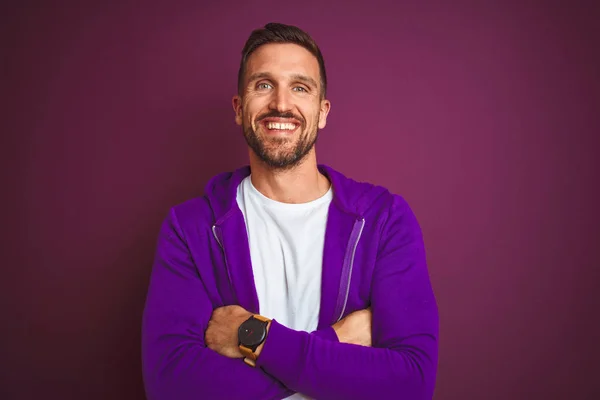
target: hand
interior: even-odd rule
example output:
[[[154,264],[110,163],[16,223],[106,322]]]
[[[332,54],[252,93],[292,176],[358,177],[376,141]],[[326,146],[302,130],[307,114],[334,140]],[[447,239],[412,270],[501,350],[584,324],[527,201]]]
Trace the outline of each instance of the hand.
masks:
[[[337,335],[340,342],[348,343],[370,347],[372,346],[371,326],[372,316],[371,308],[355,311],[336,323],[332,326],[336,332]]]
[[[244,358],[238,347],[238,327],[253,314],[241,307],[236,305],[214,308],[212,315],[205,333],[205,342],[208,347],[218,353],[229,358]]]

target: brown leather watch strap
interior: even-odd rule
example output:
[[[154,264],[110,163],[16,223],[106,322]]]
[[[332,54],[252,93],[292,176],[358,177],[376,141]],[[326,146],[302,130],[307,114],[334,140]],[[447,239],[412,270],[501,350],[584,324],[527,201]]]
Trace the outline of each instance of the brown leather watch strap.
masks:
[[[239,345],[240,352],[247,358],[252,358],[250,359],[255,360],[256,358],[256,356],[254,352],[249,348],[242,345]]]
[[[268,322],[272,321],[270,319],[265,317],[261,315],[256,314],[252,316],[254,317],[254,318],[259,320],[263,322]]]
[[[248,365],[254,368],[255,366],[256,368],[256,364],[254,360],[248,358],[244,358],[244,362]]]
[[[239,345],[240,352],[243,354],[245,363],[253,367],[257,366],[256,365],[255,360],[256,362],[257,356],[253,350],[245,346],[241,345]],[[270,319],[265,317],[254,313],[253,318],[263,322],[269,322],[272,320]]]

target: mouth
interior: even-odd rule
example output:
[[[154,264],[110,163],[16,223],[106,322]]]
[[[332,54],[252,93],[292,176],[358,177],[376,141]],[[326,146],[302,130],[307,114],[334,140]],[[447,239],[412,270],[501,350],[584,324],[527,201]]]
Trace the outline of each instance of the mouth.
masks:
[[[288,135],[294,133],[300,126],[300,122],[294,119],[272,118],[267,118],[259,122],[268,134],[273,134]]]

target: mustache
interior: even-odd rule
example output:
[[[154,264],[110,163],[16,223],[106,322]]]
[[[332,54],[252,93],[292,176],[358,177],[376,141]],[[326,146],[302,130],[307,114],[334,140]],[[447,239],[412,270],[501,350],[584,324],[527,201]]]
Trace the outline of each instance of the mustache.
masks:
[[[281,113],[277,111],[273,111],[263,114],[256,119],[256,123],[266,118],[286,118],[290,119],[292,118],[298,120],[303,126],[305,121],[302,117],[296,115],[291,112],[287,112]]]

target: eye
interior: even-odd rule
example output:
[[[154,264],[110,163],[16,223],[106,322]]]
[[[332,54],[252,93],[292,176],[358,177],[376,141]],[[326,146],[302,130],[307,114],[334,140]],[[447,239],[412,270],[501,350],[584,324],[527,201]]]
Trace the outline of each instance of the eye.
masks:
[[[298,87],[294,87],[293,90],[301,92],[307,92],[306,88],[305,88],[301,86],[296,86]]]
[[[270,84],[266,83],[259,83],[257,86],[258,89],[268,89],[273,87]]]

